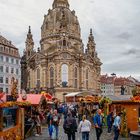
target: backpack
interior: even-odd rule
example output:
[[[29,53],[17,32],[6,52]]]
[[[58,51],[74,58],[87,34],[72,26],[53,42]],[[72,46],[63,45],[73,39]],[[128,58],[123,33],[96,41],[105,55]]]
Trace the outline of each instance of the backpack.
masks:
[[[70,133],[73,127],[73,120],[69,118],[70,119],[66,119],[64,126],[65,133]]]

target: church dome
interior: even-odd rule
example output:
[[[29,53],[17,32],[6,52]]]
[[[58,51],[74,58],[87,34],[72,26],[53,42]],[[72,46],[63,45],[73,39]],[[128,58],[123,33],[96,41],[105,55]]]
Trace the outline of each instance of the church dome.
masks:
[[[48,10],[48,14],[44,16],[44,20],[43,24],[41,28],[41,41],[50,38],[54,37],[59,36],[62,34],[66,34],[70,37],[73,37],[78,39],[76,40],[81,40],[81,34],[79,22],[74,10],[72,12],[69,8],[69,5],[68,0],[54,0],[52,7],[54,8]]]

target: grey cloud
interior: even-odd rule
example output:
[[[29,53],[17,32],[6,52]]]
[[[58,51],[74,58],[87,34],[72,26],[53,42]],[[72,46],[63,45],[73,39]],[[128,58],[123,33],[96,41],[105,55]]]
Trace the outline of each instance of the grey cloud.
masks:
[[[140,19],[138,18],[140,14],[140,0],[74,0],[69,0],[70,5],[70,9],[74,9],[79,20],[80,25],[82,33],[81,33],[84,45],[86,46],[90,28],[93,28],[93,32],[96,44],[96,49],[100,58],[103,63],[102,68],[102,73],[111,73],[115,72],[123,75],[127,74],[131,75],[132,73],[138,76],[140,73],[139,71],[140,67],[139,63],[140,61],[139,51],[140,39]],[[53,0],[43,0],[39,1],[35,0],[4,0],[0,0],[0,20],[1,18],[0,26],[0,31],[2,35],[3,35],[13,42],[19,49],[21,53],[25,47],[25,42],[27,30],[29,25],[32,27],[32,31],[35,44],[39,47],[40,33],[41,32],[40,28],[43,22],[43,15],[47,13],[48,9],[52,7]]]
[[[94,3],[94,1],[92,0],[90,0],[90,3]]]
[[[140,54],[140,49],[133,49],[133,48],[123,53],[125,55],[136,55],[136,56]]]
[[[127,40],[132,37],[133,37],[133,35],[127,32],[123,32],[125,33],[122,33],[116,36],[118,37],[118,38]]]

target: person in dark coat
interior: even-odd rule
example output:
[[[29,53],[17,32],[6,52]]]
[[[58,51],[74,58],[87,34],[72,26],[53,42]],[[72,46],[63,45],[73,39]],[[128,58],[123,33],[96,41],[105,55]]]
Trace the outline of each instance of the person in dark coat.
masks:
[[[75,137],[75,132],[77,132],[77,125],[76,120],[72,115],[71,113],[68,113],[66,120],[65,120],[63,125],[64,131],[67,135],[68,136],[68,140],[76,140]]]
[[[108,129],[108,133],[111,133],[111,130],[113,122],[113,112],[110,112],[107,116],[107,123]]]

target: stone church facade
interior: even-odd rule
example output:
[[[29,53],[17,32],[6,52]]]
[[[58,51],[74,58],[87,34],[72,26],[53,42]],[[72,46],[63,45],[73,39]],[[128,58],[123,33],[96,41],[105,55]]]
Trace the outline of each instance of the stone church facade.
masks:
[[[41,35],[40,46],[37,51],[38,52],[34,51],[34,43],[33,38],[30,27],[27,35],[26,42],[26,48],[23,56],[21,61],[22,73],[22,82],[21,84],[24,89],[39,91],[40,90],[46,90],[54,95],[58,98],[62,100],[63,99],[63,95],[71,92],[86,91],[90,91],[95,93],[99,93],[100,89],[100,73],[102,64],[100,60],[97,55],[96,46],[92,32],[92,29],[90,29],[87,46],[85,47],[86,49],[84,51],[84,46],[81,37],[81,31],[78,19],[76,15],[74,9],[72,12],[69,8],[68,0],[54,0],[52,7],[53,8],[48,10],[48,14],[44,16],[43,24],[41,27]]]

